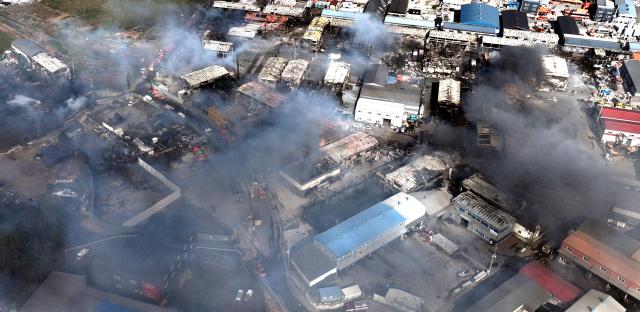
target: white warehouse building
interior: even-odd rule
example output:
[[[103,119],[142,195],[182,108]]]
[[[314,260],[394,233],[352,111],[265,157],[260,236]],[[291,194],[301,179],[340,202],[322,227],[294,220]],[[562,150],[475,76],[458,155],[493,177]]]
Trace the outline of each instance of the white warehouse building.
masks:
[[[369,85],[364,85],[356,104],[354,119],[357,121],[382,125],[387,125],[397,128],[401,127],[406,120],[412,117],[417,118],[423,115],[422,114],[420,87],[414,86],[409,86],[405,88],[395,87],[384,87]]]
[[[427,210],[426,206],[416,198],[404,192],[400,192],[347,219],[326,231],[315,236],[310,240],[302,242],[295,246],[291,252],[291,262],[306,286],[312,287],[332,275],[354,263],[399,237],[412,227],[421,223]]]

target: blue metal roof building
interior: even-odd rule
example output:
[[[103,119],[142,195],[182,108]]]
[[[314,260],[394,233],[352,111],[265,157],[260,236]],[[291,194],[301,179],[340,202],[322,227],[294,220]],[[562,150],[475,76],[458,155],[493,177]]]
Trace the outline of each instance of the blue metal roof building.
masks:
[[[484,26],[470,25],[460,23],[450,22],[443,22],[442,27],[447,30],[451,30],[476,33],[493,35],[494,36],[499,32],[499,28],[488,27]]]
[[[409,226],[420,220],[425,214],[427,208],[414,197],[401,192],[355,215],[324,232],[315,236],[314,240],[333,258],[337,261],[338,269],[345,267],[379,248],[403,234]]]
[[[628,45],[630,51],[633,52],[639,52],[640,50],[640,42],[629,42]]]
[[[635,18],[637,17],[637,13],[634,1],[632,0],[626,0],[622,3],[618,4],[618,15],[621,16],[633,17]]]
[[[474,2],[474,3],[465,4],[461,6],[460,15],[460,24],[494,28],[499,29],[500,27],[499,12],[497,8],[487,4]]]

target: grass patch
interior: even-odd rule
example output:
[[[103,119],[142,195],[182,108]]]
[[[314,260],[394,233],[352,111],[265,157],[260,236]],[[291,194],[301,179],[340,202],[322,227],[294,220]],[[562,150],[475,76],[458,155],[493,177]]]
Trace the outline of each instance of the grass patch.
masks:
[[[0,32],[0,53],[10,49],[10,47],[12,42],[15,38],[11,35],[7,33],[3,32]]]
[[[177,8],[183,8],[180,10],[189,11],[188,8],[195,4],[201,4],[203,0],[42,0],[42,4],[54,9],[59,10],[80,18],[89,24],[101,26],[118,26],[126,29],[144,24],[151,24],[163,17],[164,13],[169,13],[176,12]]]

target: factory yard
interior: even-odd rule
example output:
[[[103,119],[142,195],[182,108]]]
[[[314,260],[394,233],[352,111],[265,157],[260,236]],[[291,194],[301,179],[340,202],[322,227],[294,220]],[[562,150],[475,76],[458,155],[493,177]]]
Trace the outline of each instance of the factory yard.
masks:
[[[51,312],[140,311],[405,311],[569,311],[599,310],[606,303],[612,312],[637,311],[640,304],[639,144],[640,140],[640,30],[635,2],[628,0],[410,1],[406,0],[306,1],[302,0],[236,1],[90,1],[44,0],[37,3],[2,2],[0,18],[0,106],[0,312],[40,312],[37,307],[50,306]],[[62,281],[69,285],[54,294],[50,289]]]

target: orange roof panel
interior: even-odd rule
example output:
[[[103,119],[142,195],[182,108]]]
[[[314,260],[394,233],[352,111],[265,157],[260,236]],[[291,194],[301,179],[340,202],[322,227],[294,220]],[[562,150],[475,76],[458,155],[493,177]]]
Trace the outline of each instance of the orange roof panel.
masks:
[[[563,244],[570,246],[576,250],[600,264],[621,275],[627,280],[635,285],[640,285],[640,263],[627,256],[621,254],[615,250],[605,245],[581,231],[576,231],[568,236],[563,242]]]

